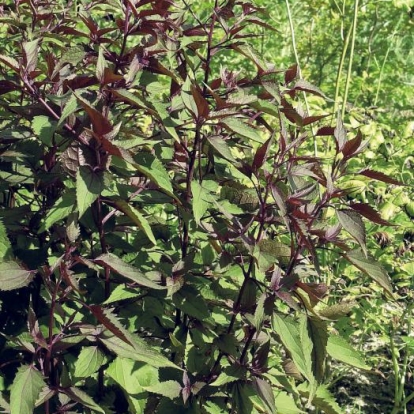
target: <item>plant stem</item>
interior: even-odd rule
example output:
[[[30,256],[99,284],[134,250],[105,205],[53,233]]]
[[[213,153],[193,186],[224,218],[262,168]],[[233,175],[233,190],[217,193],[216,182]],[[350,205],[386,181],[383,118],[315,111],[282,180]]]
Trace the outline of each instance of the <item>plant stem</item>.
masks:
[[[391,37],[391,41],[389,47],[388,47],[381,67],[379,76],[378,81],[378,83],[375,98],[372,106],[376,106],[378,101],[380,89],[381,89],[381,84],[384,71],[386,63],[387,63],[388,56],[391,50],[392,45],[393,47],[392,41],[394,38],[397,32],[397,30],[402,20],[402,15],[399,20]]]
[[[298,75],[301,80],[302,76],[300,63],[296,44],[296,40],[294,27],[293,20],[290,8],[289,1],[290,0],[285,0],[286,2],[286,6],[287,10],[290,29],[291,35],[292,45],[295,58],[295,60],[298,70]],[[316,158],[318,155],[318,151],[316,138],[312,128],[312,132],[314,140],[314,154]],[[306,110],[309,115],[310,111],[306,93],[304,92],[303,91],[304,102],[305,100]]]
[[[352,27],[351,45],[350,54],[348,65],[347,78],[346,76],[345,90],[342,105],[342,119],[344,119],[346,109],[346,105],[348,97],[349,88],[351,81],[352,69],[354,53],[355,42],[356,36],[357,20],[358,14],[359,0],[355,0],[354,7],[354,13]]]
[[[352,28],[350,28],[345,39],[343,48],[337,72],[336,83],[335,88],[334,107],[333,116],[337,116],[336,115],[339,109],[339,104],[338,99],[339,101],[340,84],[341,74],[343,69],[345,58],[349,44],[350,37],[352,32]]]

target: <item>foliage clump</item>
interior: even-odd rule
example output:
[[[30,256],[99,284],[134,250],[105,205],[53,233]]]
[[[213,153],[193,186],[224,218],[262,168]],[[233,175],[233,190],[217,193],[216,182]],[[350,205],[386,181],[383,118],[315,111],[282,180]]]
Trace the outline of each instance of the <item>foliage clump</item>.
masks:
[[[320,264],[326,250],[373,279],[391,296],[392,289],[386,272],[367,253],[363,218],[383,225],[384,221],[368,203],[348,203],[345,182],[356,175],[398,184],[397,180],[373,170],[350,171],[347,164],[366,147],[361,133],[348,133],[339,118],[335,126],[324,123],[325,115],[308,113],[302,107],[303,93],[324,97],[319,89],[300,78],[296,65],[281,71],[263,61],[251,45],[245,30],[255,24],[271,30],[251,1],[219,2],[199,15],[186,1],[102,1],[87,3],[22,1],[4,6],[1,29],[9,41],[1,46],[1,150],[0,269],[3,393],[0,405],[14,413],[63,412],[81,408],[95,412],[167,413],[173,410],[207,413],[300,412],[312,404],[327,413],[341,412],[324,384],[327,355],[367,370],[367,365],[345,340],[330,331],[330,322],[349,313],[349,302],[325,307],[328,291]],[[227,56],[240,55],[251,64],[241,71],[220,65]],[[310,143],[332,147],[335,156],[324,160],[309,151]]]

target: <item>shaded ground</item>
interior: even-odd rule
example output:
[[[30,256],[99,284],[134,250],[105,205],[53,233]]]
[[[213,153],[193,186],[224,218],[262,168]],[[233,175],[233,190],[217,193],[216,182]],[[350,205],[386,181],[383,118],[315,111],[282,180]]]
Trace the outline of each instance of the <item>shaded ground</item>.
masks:
[[[343,409],[345,414],[391,414],[394,404],[394,377],[390,372],[384,376],[379,374],[366,372],[357,370],[352,370],[348,372],[329,389],[335,396],[338,403]],[[414,385],[412,377],[410,382],[406,383],[406,396],[414,391]],[[414,414],[414,401],[413,399],[407,408],[407,413]]]

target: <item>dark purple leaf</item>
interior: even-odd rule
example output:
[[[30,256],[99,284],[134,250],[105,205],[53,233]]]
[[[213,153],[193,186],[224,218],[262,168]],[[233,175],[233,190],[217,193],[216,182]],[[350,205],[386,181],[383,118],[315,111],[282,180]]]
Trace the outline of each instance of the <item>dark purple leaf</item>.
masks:
[[[356,211],[369,220],[377,224],[382,225],[389,226],[393,226],[395,225],[381,218],[380,214],[372,207],[369,204],[365,203],[351,203],[350,206],[352,209]]]
[[[400,185],[406,185],[402,182],[394,179],[390,177],[384,173],[369,169],[365,169],[360,171],[359,170],[358,174],[361,175],[380,181],[391,184]]]

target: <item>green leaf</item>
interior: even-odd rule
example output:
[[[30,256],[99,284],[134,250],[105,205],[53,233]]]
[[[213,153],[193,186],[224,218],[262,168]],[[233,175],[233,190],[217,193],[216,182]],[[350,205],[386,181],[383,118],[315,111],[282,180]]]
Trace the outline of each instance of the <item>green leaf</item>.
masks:
[[[110,365],[105,373],[121,386],[130,405],[131,412],[139,414],[144,411],[147,400],[147,394],[142,387],[145,386],[149,386],[158,383],[158,370],[155,368],[148,365],[142,365],[142,364],[127,358],[117,357]]]
[[[85,378],[90,376],[94,373],[101,367],[105,360],[105,356],[101,350],[96,346],[90,346],[82,348],[82,349],[76,361],[74,376],[78,378]]]
[[[184,105],[195,117],[198,117],[198,109],[194,98],[191,93],[191,82],[190,77],[187,77],[187,78],[182,86],[181,95]]]
[[[16,262],[12,261],[6,262],[0,262],[0,290],[3,291],[18,289],[26,286],[32,281],[34,272],[27,270],[23,268]]]
[[[26,69],[29,73],[35,70],[37,65],[38,57],[38,51],[39,39],[35,39],[35,40],[27,42],[24,42],[23,45],[24,54],[26,61]]]
[[[369,370],[370,368],[365,362],[362,354],[355,349],[342,337],[338,335],[332,335],[328,338],[327,347],[327,351],[330,356],[335,359],[344,363],[355,367],[361,369]]]
[[[104,79],[104,75],[106,66],[106,62],[104,56],[104,49],[102,45],[100,45],[96,67],[96,77],[100,83],[103,83]]]
[[[313,371],[317,381],[322,381],[324,376],[324,372],[326,355],[327,351],[326,350],[328,338],[327,325],[326,321],[314,316],[309,316],[307,320],[308,322],[308,327],[309,335],[311,339],[313,344],[312,355],[313,367]]]
[[[255,395],[251,385],[244,382],[238,382],[233,385],[232,390],[232,404],[236,409],[238,414],[253,414],[253,404],[249,396]]]
[[[294,398],[290,395],[285,392],[281,391],[275,393],[275,404],[278,410],[278,414],[305,414],[305,412],[300,409],[296,406]]]
[[[377,261],[370,257],[366,258],[362,251],[359,249],[348,251],[345,257],[355,266],[364,273],[370,277],[376,282],[393,298],[392,288],[388,274],[385,270]]]
[[[4,222],[0,221],[0,260],[1,262],[6,261],[13,258],[13,253],[11,244],[7,234],[6,228],[3,223]]]
[[[120,339],[107,330],[99,336],[99,339],[107,348],[118,356],[131,359],[137,361],[146,363],[153,367],[158,368],[169,367],[182,370],[167,358],[149,346],[144,342],[139,340],[139,338],[135,336],[135,340],[133,346]]]
[[[326,414],[343,414],[343,412],[335,400],[333,396],[324,385],[319,385],[312,400],[312,404],[317,408],[322,410]],[[307,383],[303,383],[298,386],[298,390],[302,396],[307,397],[311,395],[309,387]]]
[[[140,272],[134,267],[126,263],[121,259],[114,254],[108,253],[109,254],[104,254],[95,259],[95,262],[98,264],[103,265],[118,273],[128,279],[141,285],[149,288],[161,290],[166,288],[163,286],[161,286],[149,279],[142,273]]]
[[[85,166],[81,166],[78,171],[76,177],[76,195],[77,205],[79,213],[79,219],[99,196],[104,188],[103,171],[96,172],[92,171],[89,167]]]
[[[271,385],[266,381],[260,378],[255,377],[253,383],[254,387],[258,395],[266,407],[268,413],[273,414],[277,412],[275,404],[275,399]]]
[[[11,387],[10,402],[11,414],[33,414],[36,401],[38,398],[41,391],[46,385],[40,372],[32,365],[24,365],[19,368]]]
[[[246,372],[247,372],[246,368],[238,364],[234,364],[229,367],[226,367],[219,375],[215,380],[215,381],[208,385],[216,387],[221,387],[225,384],[237,381],[246,377]]]
[[[257,130],[236,118],[226,118],[221,121],[229,130],[243,137],[251,140],[255,142],[263,143],[263,140]]]
[[[156,240],[153,233],[149,223],[145,217],[136,209],[125,201],[126,200],[118,199],[114,203],[117,209],[121,211],[131,219],[146,235],[151,242],[155,245],[157,244]]]
[[[10,404],[5,400],[1,394],[0,395],[0,406],[4,413],[10,413]]]
[[[209,193],[199,182],[195,180],[191,182],[191,188],[193,199],[192,207],[193,209],[194,218],[197,224],[200,224],[202,218],[210,204],[210,200],[211,198]]]
[[[283,344],[289,352],[296,366],[304,377],[308,380],[310,384],[315,384],[315,380],[312,368],[312,358],[311,360],[313,346],[307,330],[307,323],[306,316],[302,315],[297,323],[289,317],[282,318],[276,314],[273,314],[272,323],[273,328],[280,338]]]
[[[160,382],[156,384],[148,386],[143,387],[146,391],[161,395],[170,399],[174,399],[179,397],[181,393],[182,387],[180,383],[176,381],[170,380],[171,381]]]
[[[72,387],[64,389],[64,393],[74,401],[75,401],[90,409],[99,413],[105,414],[105,411],[85,392],[75,387]]]
[[[0,61],[11,69],[18,73],[19,73],[19,65],[18,61],[11,57],[3,55],[0,55]]]
[[[168,195],[179,201],[173,192],[171,181],[167,171],[161,162],[156,157],[151,154],[147,153],[138,153],[134,158],[135,161],[134,166],[143,174],[156,184]]]
[[[115,302],[129,299],[139,297],[142,293],[138,291],[138,290],[134,288],[130,288],[124,285],[119,285],[115,287],[110,296],[104,303],[105,304],[110,304]]]
[[[78,107],[78,101],[75,95],[73,94],[72,94],[66,103],[63,109],[59,120],[57,124],[57,127],[59,127],[65,122],[67,117],[74,113],[77,109]]]
[[[53,135],[56,129],[56,123],[51,121],[49,117],[45,116],[37,116],[33,118],[31,126],[34,132],[45,145],[52,146],[52,141]]]
[[[232,163],[236,165],[239,165],[238,161],[234,158],[232,154],[229,146],[225,140],[220,136],[208,136],[207,139],[208,141],[211,145],[223,158]]]
[[[145,108],[149,111],[151,112],[147,106],[141,98],[137,96],[137,94],[131,92],[131,91],[125,89],[119,88],[121,89],[115,89],[111,91],[114,95],[129,103],[130,104],[140,107]]]
[[[185,313],[191,316],[200,320],[204,320],[210,317],[209,309],[207,305],[201,295],[197,294],[199,292],[191,292],[187,286],[174,293],[172,297],[174,304]]]
[[[129,393],[133,394],[142,391],[139,391],[142,387],[154,385],[159,383],[159,374],[158,369],[150,365],[141,363],[128,358],[117,357],[110,365],[107,370],[107,374]]]
[[[257,245],[254,252],[254,257],[258,258],[259,266],[262,270],[268,270],[269,267],[275,264],[279,264],[281,266],[285,266],[289,263],[291,256],[291,248],[288,246],[276,240],[266,239],[262,239]]]
[[[365,227],[362,219],[360,215],[356,212],[352,210],[345,209],[341,210],[337,210],[336,212],[340,223],[351,235],[359,244],[367,258],[367,254],[368,256],[366,245],[366,236]]]
[[[69,190],[60,198],[56,202],[49,212],[46,213],[46,218],[42,222],[38,232],[40,234],[49,229],[52,225],[61,220],[68,217],[72,213],[74,209],[74,205],[75,193],[74,191]]]

